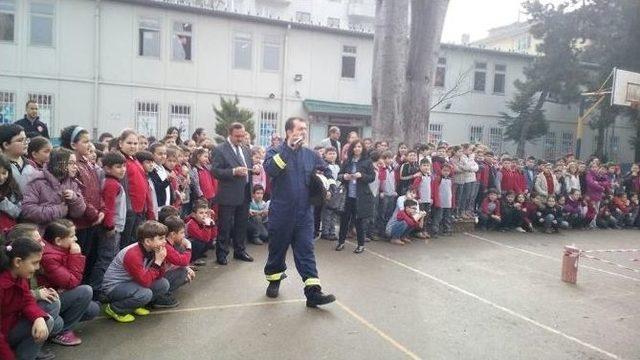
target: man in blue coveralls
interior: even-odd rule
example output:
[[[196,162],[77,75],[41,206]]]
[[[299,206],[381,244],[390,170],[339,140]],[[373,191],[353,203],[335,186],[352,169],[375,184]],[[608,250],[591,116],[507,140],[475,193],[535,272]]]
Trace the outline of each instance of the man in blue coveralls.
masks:
[[[304,119],[297,117],[291,117],[285,123],[286,139],[281,145],[270,149],[267,153],[263,167],[271,178],[271,194],[268,229],[269,233],[269,255],[264,271],[269,284],[265,295],[272,298],[277,297],[281,280],[286,278],[286,253],[290,245],[293,249],[295,265],[305,284],[304,292],[307,299],[306,305],[312,308],[335,301],[335,296],[322,293],[317,271],[314,250],[314,224],[313,209],[309,201],[311,177],[317,171],[323,172],[328,178],[332,178],[331,172],[324,161],[313,151],[302,146],[307,136],[307,125]]]

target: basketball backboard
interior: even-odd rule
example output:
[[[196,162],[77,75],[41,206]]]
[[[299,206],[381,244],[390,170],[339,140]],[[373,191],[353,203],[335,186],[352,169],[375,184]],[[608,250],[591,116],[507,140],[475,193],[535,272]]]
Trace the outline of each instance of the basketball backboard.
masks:
[[[632,72],[615,68],[614,69],[611,101],[611,105],[627,106],[631,106],[632,103],[640,101],[640,73]]]

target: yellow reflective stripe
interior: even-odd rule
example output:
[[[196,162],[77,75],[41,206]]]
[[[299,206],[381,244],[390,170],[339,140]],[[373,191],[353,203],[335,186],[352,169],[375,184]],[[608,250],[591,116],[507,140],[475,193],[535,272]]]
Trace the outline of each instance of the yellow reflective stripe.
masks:
[[[267,281],[278,281],[282,279],[282,274],[283,276],[284,272],[280,272],[275,274],[267,275],[266,276]]]
[[[284,169],[286,166],[286,164],[282,159],[280,155],[281,154],[276,154],[273,158],[273,159],[278,167],[281,169]]]
[[[317,278],[309,278],[304,282],[305,286],[309,286],[320,285],[320,280]]]

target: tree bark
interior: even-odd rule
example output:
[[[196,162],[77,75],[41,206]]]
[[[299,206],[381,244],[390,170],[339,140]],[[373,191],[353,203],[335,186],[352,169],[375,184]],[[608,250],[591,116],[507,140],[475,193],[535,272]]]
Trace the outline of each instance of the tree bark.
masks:
[[[525,158],[525,147],[528,140],[527,137],[531,125],[531,121],[524,121],[520,135],[520,138],[517,144],[517,148],[516,153],[517,157],[521,158]],[[543,90],[540,94],[536,105],[530,114],[535,114],[539,111],[541,111],[547,98],[548,94],[547,90]]]
[[[405,86],[404,77],[404,71],[406,63],[406,53],[408,25],[408,0],[377,0],[376,23],[374,42],[374,65],[372,77],[372,134],[374,138],[391,140],[390,142],[395,144],[397,139],[400,134],[398,130],[402,128],[402,98]]]
[[[406,84],[406,90],[404,100],[404,109],[403,140],[410,144],[415,144],[421,142],[426,143],[427,139],[430,109],[430,98],[433,82],[435,64],[437,60],[443,26],[449,0],[411,0],[411,28],[409,52],[407,66],[405,74]]]

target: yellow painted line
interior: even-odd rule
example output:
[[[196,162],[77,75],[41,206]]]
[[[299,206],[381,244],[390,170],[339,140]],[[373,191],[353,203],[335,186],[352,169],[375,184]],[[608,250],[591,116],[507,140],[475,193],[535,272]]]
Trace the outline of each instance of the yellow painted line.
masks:
[[[243,303],[237,304],[215,305],[199,307],[188,308],[180,309],[174,309],[154,311],[151,312],[150,315],[158,315],[176,313],[195,312],[200,311],[215,310],[219,310],[239,308],[255,307],[264,306],[284,304],[298,303],[307,301],[305,299],[289,299],[291,300],[269,301],[261,302]]]
[[[619,359],[620,357],[597,346],[577,338],[562,331],[558,330],[551,326],[544,324],[514,310],[508,308],[460,287],[409,265],[371,250],[365,249],[366,252],[386,261],[396,265],[414,273],[429,279],[446,287],[476,300],[487,305],[537,327],[548,332],[559,336],[572,342],[599,353],[611,359]]]
[[[336,301],[336,304],[340,307],[346,312],[365,326],[372,331],[377,334],[411,359],[420,360],[421,358],[414,353],[409,350],[404,346],[387,334],[372,324],[361,316],[339,301]]]

